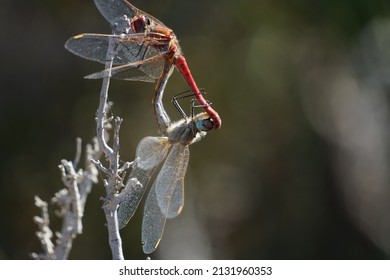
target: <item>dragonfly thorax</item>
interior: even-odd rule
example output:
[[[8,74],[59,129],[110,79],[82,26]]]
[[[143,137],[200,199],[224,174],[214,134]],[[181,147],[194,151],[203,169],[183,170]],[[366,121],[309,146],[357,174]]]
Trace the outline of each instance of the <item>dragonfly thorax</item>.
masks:
[[[209,117],[207,113],[200,113],[191,119],[189,118],[180,120],[180,121],[170,124],[166,131],[166,135],[171,143],[180,143],[185,145],[189,145],[199,140],[205,136],[207,132],[213,129],[213,124]]]

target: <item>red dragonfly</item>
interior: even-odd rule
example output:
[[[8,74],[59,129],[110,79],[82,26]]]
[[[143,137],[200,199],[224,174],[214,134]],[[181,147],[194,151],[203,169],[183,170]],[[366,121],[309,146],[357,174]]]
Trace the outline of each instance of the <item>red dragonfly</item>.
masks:
[[[75,36],[71,38],[66,42],[65,47],[71,52],[83,58],[99,62],[105,64],[107,52],[110,40],[115,43],[113,58],[114,67],[110,71],[113,78],[136,81],[155,82],[160,79],[163,68],[164,61],[167,61],[176,67],[186,81],[200,105],[213,121],[214,129],[219,129],[222,122],[217,112],[211,107],[209,102],[204,98],[191,73],[188,65],[179,45],[178,41],[173,31],[156,18],[138,9],[128,2],[124,0],[93,0],[101,13],[111,25],[115,35],[101,34],[94,34],[88,33]],[[88,78],[97,79],[109,75],[109,69],[86,76]]]

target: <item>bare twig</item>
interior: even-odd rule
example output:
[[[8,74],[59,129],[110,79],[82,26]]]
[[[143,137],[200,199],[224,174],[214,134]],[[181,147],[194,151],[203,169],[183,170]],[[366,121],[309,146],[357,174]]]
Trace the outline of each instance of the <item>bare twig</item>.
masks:
[[[83,175],[79,173],[77,174],[73,167],[73,163],[62,159],[62,163],[59,167],[62,173],[62,180],[68,191],[68,195],[70,196],[72,203],[71,202],[72,209],[67,213],[72,213],[74,216],[73,220],[77,221],[74,225],[74,234],[82,234],[82,217],[83,215],[81,207],[81,201],[80,194],[78,188],[78,178]]]
[[[39,254],[35,253],[32,253],[32,257],[36,259],[49,259],[46,257],[54,255],[54,245],[51,239],[52,239],[53,234],[50,228],[50,221],[48,211],[48,204],[37,196],[34,196],[36,206],[41,209],[41,216],[36,216],[33,218],[35,223],[38,225],[39,229],[36,234],[41,243],[44,253]]]
[[[58,208],[57,215],[63,219],[62,227],[60,232],[56,232],[56,240],[54,245],[52,240],[53,236],[53,232],[50,228],[50,221],[47,207],[47,203],[43,201],[36,196],[35,201],[36,206],[41,209],[41,216],[34,217],[34,221],[38,224],[39,228],[37,235],[41,242],[44,253],[39,254],[35,253],[32,254],[33,258],[38,259],[67,259],[71,250],[73,240],[77,234],[82,234],[82,220],[85,204],[87,197],[90,192],[93,183],[97,183],[97,172],[96,168],[91,162],[92,159],[97,160],[101,153],[95,139],[93,145],[87,145],[85,160],[85,170],[80,169],[77,173],[75,169],[81,157],[81,140],[77,138],[77,150],[75,160],[72,162],[66,160],[62,160],[59,166],[62,176],[62,180],[66,188],[62,189],[56,193],[51,202],[56,204]]]
[[[73,162],[73,167],[76,168],[79,164],[82,152],[82,139],[78,137],[77,139],[76,137],[76,151],[75,158]]]
[[[108,91],[114,54],[115,43],[110,37],[106,59],[105,68],[108,72],[107,76],[103,77],[102,87],[101,89],[99,105],[96,118],[97,122],[97,136],[99,144],[101,147],[109,164],[108,168],[103,166],[102,162],[94,161],[97,167],[105,173],[107,178],[104,181],[104,186],[106,190],[106,196],[104,199],[103,208],[105,213],[109,236],[109,241],[113,259],[124,259],[122,248],[122,243],[119,231],[117,215],[117,209],[119,204],[119,200],[117,196],[118,192],[123,188],[123,179],[125,172],[131,165],[131,163],[126,163],[121,167],[119,163],[120,161],[119,151],[120,145],[119,138],[120,126],[123,120],[119,118],[114,118],[114,125],[113,146],[112,148],[107,144],[105,136],[105,127],[107,124],[107,111]]]
[[[122,245],[118,227],[117,210],[120,200],[120,193],[124,188],[124,179],[127,171],[133,164],[126,161],[121,167],[119,152],[120,145],[119,136],[122,119],[107,116],[112,104],[108,100],[108,93],[110,82],[112,65],[117,43],[114,37],[109,37],[105,67],[106,74],[102,80],[98,109],[96,113],[96,129],[97,137],[92,145],[87,145],[86,167],[85,171],[81,170],[76,171],[81,157],[81,140],[77,139],[77,149],[75,158],[73,162],[63,160],[60,166],[63,182],[66,188],[58,192],[53,200],[59,208],[58,214],[63,218],[63,225],[60,233],[56,233],[57,237],[56,246],[53,245],[51,239],[53,235],[49,227],[49,221],[46,204],[37,198],[36,205],[41,208],[42,216],[35,219],[40,228],[39,235],[41,242],[44,247],[45,254],[39,255],[35,253],[34,258],[58,259],[67,258],[72,245],[72,241],[76,235],[82,233],[82,220],[86,198],[91,189],[93,183],[97,182],[98,169],[105,175],[103,182],[106,192],[103,205],[108,227],[110,245],[113,259],[123,259]],[[125,14],[122,18],[118,18],[116,22],[112,23],[113,34],[126,34],[130,28],[130,21]],[[109,136],[108,131],[113,128],[112,148],[108,143]],[[72,42],[77,36],[69,40],[66,44],[66,48],[73,51]],[[109,165],[104,165],[99,159],[102,153]],[[108,4],[104,2],[94,1],[98,8]],[[130,185],[134,182],[134,189],[139,185],[138,180],[130,180]]]

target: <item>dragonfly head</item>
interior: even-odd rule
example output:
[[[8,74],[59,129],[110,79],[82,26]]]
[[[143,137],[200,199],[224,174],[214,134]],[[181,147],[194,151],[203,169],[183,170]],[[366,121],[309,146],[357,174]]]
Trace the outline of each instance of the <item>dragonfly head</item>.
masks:
[[[139,16],[136,16],[131,19],[131,28],[134,32],[135,33],[143,33],[147,31],[148,31],[150,24],[150,20],[148,19],[143,15]]]
[[[195,117],[194,115],[193,121],[195,125],[197,131],[199,132],[203,131],[207,132],[213,129],[215,125],[209,115],[205,112],[198,114]]]

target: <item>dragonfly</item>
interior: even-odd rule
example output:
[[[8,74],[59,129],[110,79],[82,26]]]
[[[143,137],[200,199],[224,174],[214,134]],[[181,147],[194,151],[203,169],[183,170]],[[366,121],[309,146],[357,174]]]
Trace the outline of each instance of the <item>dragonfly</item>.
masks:
[[[146,137],[141,140],[137,147],[136,154],[137,162],[128,178],[137,178],[141,185],[134,186],[127,197],[119,205],[118,212],[118,219],[119,227],[122,228],[126,225],[133,215],[139,204],[150,180],[150,179],[157,170],[159,171],[151,187],[145,203],[144,210],[142,228],[142,238],[143,250],[145,254],[150,254],[157,248],[161,240],[165,226],[166,218],[171,219],[177,217],[183,209],[184,201],[184,179],[188,164],[189,158],[189,145],[196,143],[203,139],[206,135],[208,131],[212,130],[214,126],[213,119],[205,112],[172,123],[163,105],[162,100],[163,93],[170,73],[173,69],[170,63],[166,62],[163,70],[163,74],[156,87],[155,94],[153,101],[155,115],[158,127],[163,136],[159,137]]]
[[[213,129],[220,129],[222,121],[218,113],[212,108],[210,103],[204,97],[201,90],[198,87],[192,75],[177,38],[173,31],[156,18],[137,8],[125,0],[93,0],[101,13],[111,25],[113,29],[113,35],[88,33],[82,34],[72,37],[66,42],[65,47],[74,54],[86,59],[99,62],[104,64],[106,61],[106,56],[110,39],[114,42],[115,47],[113,61],[114,67],[87,76],[86,78],[97,79],[110,75],[114,78],[134,81],[155,82],[159,79],[163,68],[164,62],[168,62],[176,67],[187,83],[198,102],[200,107],[213,119]]]

